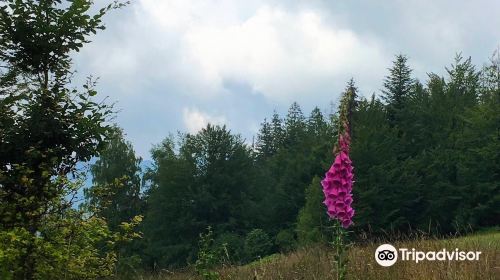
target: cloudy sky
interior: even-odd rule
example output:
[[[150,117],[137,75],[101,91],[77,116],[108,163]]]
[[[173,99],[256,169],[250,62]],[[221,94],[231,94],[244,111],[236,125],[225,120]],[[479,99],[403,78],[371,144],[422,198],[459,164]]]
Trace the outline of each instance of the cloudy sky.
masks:
[[[335,102],[350,76],[354,78],[362,94],[366,96],[380,92],[382,81],[395,54],[403,53],[407,55],[416,77],[424,80],[428,72],[444,73],[444,67],[451,64],[455,53],[462,52],[464,56],[471,56],[476,65],[482,65],[500,44],[500,1],[441,1],[421,0],[367,1],[223,0],[204,1],[180,0],[133,0],[131,6],[112,12],[105,19],[107,29],[93,38],[91,43],[75,56],[75,68],[80,76],[94,75],[100,78],[98,88],[102,96],[109,96],[119,110],[116,120],[123,129],[139,155],[148,160],[150,147],[176,131],[195,132],[208,123],[224,124],[250,141],[264,118],[270,116],[274,110],[284,115],[291,102],[297,101],[307,114],[315,105],[328,112],[331,101]]]

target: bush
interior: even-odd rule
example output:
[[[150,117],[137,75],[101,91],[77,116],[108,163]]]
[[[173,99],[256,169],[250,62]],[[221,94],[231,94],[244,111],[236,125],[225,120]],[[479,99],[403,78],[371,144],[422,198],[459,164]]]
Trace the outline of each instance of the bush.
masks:
[[[297,221],[297,229],[298,243],[302,246],[312,245],[313,244],[326,242],[330,233],[328,227],[324,226],[329,224],[328,217],[326,213],[326,209],[322,202],[324,198],[321,187],[320,178],[316,176],[313,179],[311,184],[307,187],[305,197],[306,195],[306,201],[304,207],[300,210]]]
[[[239,263],[244,259],[244,239],[240,236],[234,233],[223,233],[217,237],[214,243],[217,248],[222,251],[218,254],[222,257],[224,263],[232,264]]]
[[[207,233],[200,233],[199,246],[198,257],[195,264],[195,268],[198,274],[206,280],[216,280],[220,278],[219,273],[215,271],[215,267],[219,264],[219,258],[217,250],[214,250],[214,246],[213,234],[211,227],[207,227]]]
[[[245,252],[248,261],[252,261],[265,256],[269,254],[273,245],[272,241],[268,234],[261,229],[255,229],[248,233],[245,239]]]
[[[296,242],[293,231],[289,230],[281,230],[277,235],[275,239],[275,243],[278,247],[281,252],[289,252],[293,250],[296,246]]]
[[[98,279],[110,277],[114,274],[117,257],[116,245],[129,238],[126,234],[110,231],[104,219],[96,217],[86,219],[78,215],[77,211],[71,210],[64,219],[52,220],[46,220],[40,232],[34,236],[25,229],[20,227],[9,230],[0,230],[0,279],[18,279],[25,268],[25,261],[22,254],[27,251],[28,246],[32,246],[33,253],[30,257],[35,264],[34,279],[66,279],[70,280],[85,279]]]

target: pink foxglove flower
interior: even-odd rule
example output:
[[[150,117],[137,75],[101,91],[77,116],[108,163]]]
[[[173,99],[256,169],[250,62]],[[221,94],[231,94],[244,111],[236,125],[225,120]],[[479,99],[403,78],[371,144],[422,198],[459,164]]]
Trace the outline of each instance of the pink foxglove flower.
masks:
[[[354,214],[354,211],[351,206],[353,200],[352,196],[353,174],[353,170],[352,163],[349,157],[349,153],[350,139],[348,127],[345,124],[345,133],[339,137],[339,151],[331,167],[327,172],[325,177],[321,182],[325,198],[324,203],[327,208],[327,212],[330,218],[339,220],[344,228],[349,227],[352,223],[352,218]]]

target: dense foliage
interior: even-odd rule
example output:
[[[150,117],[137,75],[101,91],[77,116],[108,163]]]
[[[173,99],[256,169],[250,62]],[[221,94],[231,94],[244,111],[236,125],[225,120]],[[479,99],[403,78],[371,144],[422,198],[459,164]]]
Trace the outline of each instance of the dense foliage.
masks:
[[[381,98],[373,96],[367,100],[358,92],[352,114],[352,140],[351,155],[356,168],[353,205],[357,212],[352,230],[367,236],[383,233],[393,235],[419,230],[440,235],[499,225],[500,209],[499,183],[500,117],[500,56],[496,53],[480,71],[468,60],[458,55],[443,77],[430,73],[425,85],[415,79],[405,56],[398,55],[385,80]],[[150,186],[144,198],[146,206],[145,214],[143,264],[150,269],[181,266],[195,262],[199,234],[209,226],[213,229],[213,248],[215,253],[222,244],[231,255],[228,259],[237,263],[251,261],[273,252],[286,252],[296,247],[330,240],[332,230],[324,209],[320,180],[332,159],[332,149],[339,125],[336,112],[326,116],[316,107],[307,118],[295,102],[284,118],[276,113],[262,123],[256,142],[251,148],[225,127],[210,125],[196,134],[181,134],[178,138],[170,137],[152,150],[153,166],[145,174]],[[351,80],[346,90],[358,91]]]
[[[93,1],[68,1],[52,0],[32,1],[5,0],[0,3],[0,279],[93,279],[113,275],[118,256],[117,248],[138,236],[133,230],[140,222],[140,216],[116,224],[115,228],[110,228],[102,212],[107,208],[101,203],[90,202],[77,210],[74,203],[83,179],[77,164],[91,160],[106,146],[110,128],[111,107],[104,102],[96,103],[93,98],[97,93],[94,89],[95,82],[90,78],[80,91],[71,81],[71,52],[77,52],[89,40],[89,36],[104,28],[101,20],[106,12],[122,5],[117,3],[107,6],[93,15],[89,12]],[[106,193],[101,193],[100,201],[106,200]]]

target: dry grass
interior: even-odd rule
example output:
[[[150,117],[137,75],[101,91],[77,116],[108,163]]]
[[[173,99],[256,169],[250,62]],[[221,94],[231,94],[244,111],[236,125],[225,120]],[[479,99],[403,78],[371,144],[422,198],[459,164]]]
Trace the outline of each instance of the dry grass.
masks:
[[[421,238],[417,240],[395,243],[396,248],[405,247],[409,249],[413,248],[423,251],[436,251],[446,249],[451,251],[457,248],[463,251],[482,251],[479,261],[423,261],[418,263],[407,261],[399,261],[391,267],[381,267],[374,260],[375,248],[381,243],[352,247],[349,251],[348,279],[445,279],[461,280],[470,279],[500,279],[500,232],[443,240],[431,240]],[[222,279],[243,279],[260,280],[268,279],[272,280],[281,279],[335,279],[332,262],[332,256],[328,248],[318,247],[314,248],[305,248],[286,255],[275,255],[245,266],[238,266],[224,267],[219,270]],[[169,273],[154,277],[144,277],[145,280],[173,280],[200,279],[193,273],[187,272]]]

